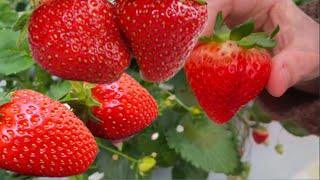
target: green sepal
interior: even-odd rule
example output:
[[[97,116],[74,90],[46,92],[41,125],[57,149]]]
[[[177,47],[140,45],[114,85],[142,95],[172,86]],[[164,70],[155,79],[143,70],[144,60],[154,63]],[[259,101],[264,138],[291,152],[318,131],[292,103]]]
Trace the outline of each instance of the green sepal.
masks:
[[[222,27],[224,25],[225,25],[223,18],[223,16],[222,11],[219,11],[216,17],[216,22],[215,23],[214,30],[215,32],[219,31]]]
[[[0,92],[0,106],[1,106],[11,101],[12,100],[10,91],[9,93],[5,92]]]
[[[214,34],[210,37],[202,36],[199,38],[199,41],[204,42],[213,42],[211,41],[218,42],[223,42],[226,40],[223,38],[224,37],[220,35],[220,36],[216,34]]]
[[[223,17],[222,11],[219,11],[217,15],[215,24],[214,29],[215,34],[230,33],[230,30],[224,22]]]
[[[17,43],[16,47],[19,48],[25,43],[27,39],[28,29],[28,24],[25,24],[23,28],[21,30]]]
[[[254,29],[254,20],[250,18],[248,21],[235,27],[233,30],[231,30],[230,34],[229,39],[234,41],[238,41],[244,38],[245,37],[246,37],[253,33]]]
[[[278,24],[273,31],[270,36],[270,39],[272,39],[278,34],[280,30],[280,26]]]
[[[206,42],[225,42],[229,40],[236,42],[238,45],[244,48],[248,49],[252,48],[257,47],[268,49],[270,49],[274,48],[277,44],[277,42],[273,39],[276,34],[280,31],[280,28],[277,24],[277,26],[269,36],[267,33],[262,32],[254,33],[255,25],[254,21],[251,17],[248,21],[235,27],[234,29],[230,30],[226,25],[224,22],[222,12],[220,11],[217,15],[214,29],[214,33],[209,37],[201,37],[200,36],[199,41]]]
[[[202,5],[206,5],[207,3],[203,0],[195,0],[196,2]]]
[[[103,121],[94,115],[93,115],[91,110],[88,111],[88,112],[90,120],[96,122],[103,122]]]
[[[238,45],[247,49],[253,48],[255,45],[255,43],[254,42],[249,40],[249,39],[244,38],[239,41],[237,41],[237,43]]]
[[[211,42],[211,38],[210,37],[202,36],[201,37],[200,36],[198,40],[202,42]]]
[[[18,48],[22,46],[26,41],[28,32],[29,21],[33,11],[31,10],[27,11],[17,20],[17,21],[14,25],[12,29],[13,31],[17,31],[21,30],[20,33],[16,47]]]
[[[100,107],[102,106],[100,102],[99,102],[94,98],[92,96],[91,89],[97,85],[80,81],[72,81],[69,83],[71,83],[73,87],[72,88],[71,97],[80,101],[80,102],[88,107],[100,106]]]
[[[28,26],[28,23],[32,14],[32,12],[34,11],[31,10],[27,11],[17,20],[12,29],[13,31],[17,31],[21,30],[25,27],[26,23]]]
[[[241,46],[245,48],[251,48],[255,46],[261,47],[263,48],[270,49],[276,46],[277,44],[276,40],[270,39],[268,34],[263,32],[259,32],[257,33],[253,33],[237,42],[239,46]]]

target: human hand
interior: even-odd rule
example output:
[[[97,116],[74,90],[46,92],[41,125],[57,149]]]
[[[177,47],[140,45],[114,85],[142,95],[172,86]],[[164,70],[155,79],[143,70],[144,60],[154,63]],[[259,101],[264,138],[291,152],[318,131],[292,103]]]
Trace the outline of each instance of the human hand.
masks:
[[[319,93],[319,38],[319,24],[314,21],[302,11],[290,0],[218,0],[207,0],[209,14],[208,23],[204,31],[203,35],[210,35],[213,31],[216,16],[219,11],[223,12],[227,24],[232,27],[245,21],[251,17],[255,19],[257,30],[262,30],[270,34],[276,25],[280,25],[281,31],[276,37],[278,44],[273,50],[273,58],[271,74],[266,88],[270,94],[276,97],[282,96],[286,91],[289,88],[293,86],[303,91],[316,94]]]

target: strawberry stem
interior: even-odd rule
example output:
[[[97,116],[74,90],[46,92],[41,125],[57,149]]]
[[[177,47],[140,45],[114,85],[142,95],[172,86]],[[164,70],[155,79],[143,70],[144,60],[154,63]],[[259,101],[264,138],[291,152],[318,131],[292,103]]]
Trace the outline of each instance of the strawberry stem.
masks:
[[[124,158],[134,163],[138,163],[140,161],[136,159],[132,157],[131,157],[128,155],[116,150],[112,148],[110,148],[106,146],[105,146],[102,144],[98,142],[97,141],[98,146],[105,150],[110,152],[114,154],[116,154],[123,157]]]
[[[190,107],[189,107],[183,103],[180,99],[178,99],[175,95],[168,91],[165,91],[168,95],[173,96],[175,96],[175,99],[174,99],[177,103],[178,104],[183,108],[188,111],[192,113],[192,109],[194,108]]]

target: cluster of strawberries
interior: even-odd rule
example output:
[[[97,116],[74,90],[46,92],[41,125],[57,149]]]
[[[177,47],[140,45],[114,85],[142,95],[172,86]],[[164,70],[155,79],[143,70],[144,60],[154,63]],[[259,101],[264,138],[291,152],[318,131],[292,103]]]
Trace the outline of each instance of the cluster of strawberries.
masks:
[[[129,66],[131,57],[135,56],[140,67],[142,76],[145,80],[153,82],[160,82],[168,80],[180,70],[197,41],[206,21],[207,13],[206,5],[190,0],[182,2],[178,0],[155,1],[151,0],[141,1],[121,0],[114,4],[104,0],[47,0],[34,10],[29,23],[29,43],[33,58],[43,68],[50,73],[63,79],[74,81],[70,104],[72,111],[59,102],[32,90],[19,90],[9,94],[11,100],[0,107],[0,168],[6,169],[22,174],[36,176],[49,176],[54,177],[69,176],[82,173],[92,164],[96,156],[98,149],[94,136],[116,141],[128,138],[148,126],[158,115],[157,103],[145,88],[124,72]]]
[[[194,49],[207,20],[207,4],[200,0],[118,0],[113,4],[105,0],[45,0],[32,14],[29,24],[29,43],[32,56],[43,69],[54,75],[66,80],[79,81],[74,84],[71,96],[80,103],[71,102],[73,112],[60,103],[32,90],[19,90],[10,94],[12,99],[0,107],[0,168],[28,175],[45,176],[67,176],[83,173],[94,161],[98,148],[93,135],[112,140],[121,140],[131,136],[148,126],[158,115],[157,103],[145,88],[124,72],[129,67],[132,56],[137,61],[142,79],[151,82],[163,82],[169,80],[184,66],[188,81],[201,106],[212,120],[221,124],[228,122],[242,106],[259,94],[267,82],[270,72],[270,57],[263,43],[266,39],[271,41],[272,37],[262,33],[253,33],[254,26],[251,21],[231,31],[223,23],[222,14],[218,15],[215,32],[211,37],[201,38],[204,42]]]

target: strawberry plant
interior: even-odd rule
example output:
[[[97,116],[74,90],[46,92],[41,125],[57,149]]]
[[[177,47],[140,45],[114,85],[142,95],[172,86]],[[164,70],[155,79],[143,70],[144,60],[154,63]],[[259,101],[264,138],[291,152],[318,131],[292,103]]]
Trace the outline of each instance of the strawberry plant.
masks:
[[[268,49],[275,45],[274,37],[278,29],[271,34],[253,32],[254,23],[250,21],[230,31],[220,20],[217,24],[216,33],[209,37],[200,38],[204,43],[194,49],[200,34],[207,20],[206,4],[200,0],[129,1],[119,0],[114,3],[101,0],[31,0],[0,0],[0,179],[32,179],[39,176],[58,177],[68,176],[72,179],[87,179],[94,174],[99,173],[102,179],[150,179],[154,170],[161,167],[172,167],[172,179],[206,179],[210,172],[223,173],[229,176],[245,179],[249,176],[250,164],[243,156],[243,148],[253,132],[271,122],[271,117],[264,113],[254,99],[264,87],[270,70]],[[238,57],[239,64],[257,70],[249,74],[218,74],[203,73],[205,69],[215,68],[215,62],[222,71],[233,66],[219,64],[220,60],[225,62],[227,55]],[[248,87],[253,77],[259,79],[259,83],[244,92],[239,83],[229,89],[228,82],[239,81],[240,75]],[[307,132],[286,120],[282,126],[296,136],[306,136]],[[234,51],[251,54],[251,58],[241,62],[241,53],[235,55]],[[219,85],[203,79],[206,75],[220,80]],[[219,58],[214,59],[204,52],[212,48]],[[280,155],[285,147],[279,145],[275,148]],[[202,55],[203,63],[193,60]],[[155,14],[150,17],[151,8]],[[259,137],[259,143],[265,140]],[[231,104],[230,100],[238,100]],[[168,13],[165,17],[160,15]]]

